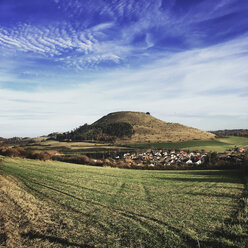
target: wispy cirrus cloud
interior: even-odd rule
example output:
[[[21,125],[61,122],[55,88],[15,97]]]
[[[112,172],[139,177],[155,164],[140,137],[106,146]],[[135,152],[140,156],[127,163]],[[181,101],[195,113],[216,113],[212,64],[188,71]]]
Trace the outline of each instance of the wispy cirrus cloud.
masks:
[[[77,29],[71,25],[66,23],[61,24],[44,27],[38,27],[24,24],[20,27],[9,29],[0,28],[0,47],[3,49],[9,49],[9,54],[16,54],[16,52],[31,53],[38,58],[41,57],[45,57],[57,61],[63,61],[65,66],[67,65],[76,69],[85,69],[89,67],[93,67],[102,63],[103,62],[112,62],[113,64],[117,64],[128,55],[130,51],[130,47],[122,45],[121,42],[115,42],[107,40],[105,42],[103,31],[104,30],[111,26],[111,23],[106,23],[94,26],[89,29],[81,30]]]
[[[46,27],[39,27],[26,24],[23,24],[19,27],[8,29],[0,28],[0,46],[10,48],[15,48],[20,51],[37,53],[46,56],[52,57],[56,55],[60,55],[68,49],[76,49],[80,52],[88,53],[88,52],[93,50],[93,45],[96,41],[93,36],[90,32],[77,32],[71,25],[65,24],[54,25]]]
[[[163,58],[151,64],[136,68],[125,69],[92,75],[84,80],[76,74],[72,79],[77,83],[68,88],[59,87],[49,90],[42,89],[31,94],[25,91],[17,91],[9,89],[0,89],[0,103],[3,110],[0,116],[0,128],[7,133],[11,133],[5,126],[14,122],[21,127],[16,135],[25,136],[40,135],[54,131],[67,131],[86,122],[91,123],[109,112],[127,110],[150,112],[161,119],[171,122],[178,122],[207,130],[211,129],[232,128],[245,128],[248,121],[247,107],[248,103],[247,98],[248,91],[247,84],[248,73],[245,67],[248,62],[248,54],[244,54],[248,38],[246,36],[241,38],[207,48],[196,49],[189,51],[185,51],[172,55],[168,58]],[[24,125],[31,127],[25,131]]]
[[[80,124],[93,121],[105,113],[120,110],[149,111],[164,120],[181,122],[190,125],[207,129],[235,127],[244,127],[247,122],[246,100],[247,94],[247,66],[248,18],[247,14],[248,4],[244,1],[227,0],[213,1],[156,0],[152,1],[118,0],[105,1],[101,0],[81,0],[28,1],[2,0],[0,6],[0,104],[1,108],[0,127],[8,135],[7,125],[14,126],[13,121],[20,127],[17,135],[26,135],[33,128],[31,135],[60,130],[69,130]]]
[[[50,24],[42,22],[38,23],[29,21],[21,22],[14,26],[5,26],[0,24],[0,47],[6,49],[20,51],[24,53],[32,53],[35,55],[58,59],[58,61],[64,61],[64,66],[68,65],[77,69],[82,70],[92,67],[94,68],[104,66],[110,67],[115,65],[130,64],[134,61],[134,64],[145,62],[148,54],[152,58],[159,54],[164,50],[168,52],[180,51],[191,48],[195,46],[201,47],[210,42],[215,43],[214,39],[207,38],[207,36],[216,37],[216,43],[222,37],[228,36],[236,32],[241,32],[248,18],[240,18],[239,23],[229,25],[232,18],[230,15],[237,13],[243,14],[246,8],[242,5],[234,5],[234,0],[222,1],[213,7],[213,3],[208,1],[202,1],[196,4],[189,4],[180,6],[177,2],[172,0],[165,2],[160,0],[152,1],[137,1],[131,0],[127,1],[119,0],[106,2],[101,0],[95,1],[77,1],[79,0],[67,1],[61,0],[54,2],[53,8],[57,7],[55,16],[58,20],[53,18]],[[228,29],[216,32],[214,26],[219,18],[223,18],[222,23],[228,25]],[[208,28],[202,30],[202,25],[208,25]],[[61,16],[65,18],[61,22]],[[185,7],[185,11],[181,10]]]

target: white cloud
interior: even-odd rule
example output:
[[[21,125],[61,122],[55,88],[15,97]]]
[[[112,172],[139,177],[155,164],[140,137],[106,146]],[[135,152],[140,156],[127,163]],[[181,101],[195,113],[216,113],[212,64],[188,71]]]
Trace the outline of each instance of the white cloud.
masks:
[[[139,58],[143,56],[143,63],[147,54],[151,57],[160,55],[154,54],[147,49],[155,47],[160,38],[173,37],[180,39],[182,44],[184,43],[190,46],[203,44],[205,32],[196,31],[192,32],[191,25],[197,23],[222,16],[228,14],[233,10],[229,7],[235,0],[221,1],[215,9],[207,0],[197,4],[193,10],[185,11],[185,14],[176,17],[171,10],[175,3],[173,0],[166,2],[166,8],[162,8],[163,1],[159,0],[153,1],[143,1],[125,0],[117,1],[113,4],[106,3],[106,1],[98,1],[98,4],[88,1],[70,0],[53,1],[65,12],[66,16],[72,15],[77,17],[75,22],[66,21],[62,22],[52,22],[48,25],[31,25],[22,23],[10,28],[0,26],[0,46],[10,52],[15,53],[19,51],[23,52],[23,56],[32,53],[35,55],[49,58],[53,61],[54,57],[66,66],[83,70],[109,62],[118,65],[122,61],[132,60],[134,57]],[[93,15],[105,16],[108,21],[96,23]],[[133,41],[140,36],[144,36],[138,45]],[[125,24],[121,23],[122,18],[131,19]],[[152,33],[159,28],[159,33]],[[83,20],[81,24],[80,19]]]
[[[122,110],[147,111],[166,121],[177,122],[204,129],[239,128],[247,128],[248,120],[247,108],[248,104],[247,80],[248,74],[246,67],[248,63],[248,56],[246,52],[247,37],[243,37],[222,45],[180,53],[166,57],[150,65],[145,66],[139,69],[124,69],[106,73],[100,73],[90,77],[89,81],[82,81],[78,78],[78,84],[62,90],[58,86],[56,90],[40,90],[30,93],[29,92],[0,89],[0,104],[1,108],[0,121],[1,136],[29,136],[40,135],[54,131],[64,131],[69,130],[86,122],[90,123],[110,112]],[[58,75],[56,80],[60,80]],[[76,77],[71,79],[76,80]]]
[[[86,53],[93,50],[94,38],[94,34],[92,30],[87,30],[79,32],[73,28],[70,24],[60,23],[55,25],[51,25],[47,27],[40,27],[24,24],[13,29],[1,28],[0,31],[0,45],[3,47],[14,48],[20,51],[27,52],[31,52],[41,54],[48,57],[56,55],[60,55],[66,49],[78,49],[82,52]]]
[[[47,27],[39,26],[35,26],[24,24],[12,29],[0,28],[0,46],[2,50],[9,51],[5,56],[9,57],[11,53],[22,52],[27,53],[22,57],[28,56],[27,52],[31,52],[35,56],[40,56],[57,61],[62,61],[65,66],[73,67],[79,70],[83,70],[97,65],[103,62],[111,62],[118,64],[123,59],[130,55],[132,48],[127,44],[123,44],[123,42],[106,39],[104,31],[111,27],[114,23],[103,23],[90,28],[82,29],[74,28],[70,23],[57,23]]]

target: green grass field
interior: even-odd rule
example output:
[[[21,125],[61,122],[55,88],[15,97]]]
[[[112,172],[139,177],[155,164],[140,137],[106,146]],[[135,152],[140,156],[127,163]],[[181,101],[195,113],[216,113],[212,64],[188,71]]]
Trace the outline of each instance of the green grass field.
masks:
[[[119,151],[123,151],[130,150],[130,148],[122,147],[107,143],[82,142],[61,142],[53,140],[42,140],[37,138],[33,140],[36,142],[28,144],[22,146],[26,149],[28,149],[34,151],[44,151],[57,152],[69,155],[80,154],[86,154],[105,153]]]
[[[176,142],[158,143],[136,144],[131,145],[132,148],[153,148],[158,149],[162,148],[171,149],[181,149],[194,151],[195,150],[204,150],[208,152],[212,151],[213,152],[223,152],[230,148],[232,148],[236,146],[239,147],[248,147],[248,138],[231,136],[231,137],[224,138],[220,138],[215,140],[210,140],[202,141],[198,140],[181,142]]]
[[[214,140],[209,140],[203,141],[199,140],[180,142],[155,143],[137,144],[128,145],[128,147],[122,146],[118,146],[111,144],[96,143],[84,142],[59,142],[59,141],[35,139],[34,138],[35,142],[24,146],[25,149],[44,151],[57,152],[69,155],[81,154],[85,154],[95,156],[102,154],[119,152],[134,151],[138,149],[181,149],[194,151],[198,150],[199,151],[204,150],[208,152],[223,152],[227,150],[236,146],[239,147],[248,147],[248,138],[242,137],[236,137],[232,136],[232,137],[223,138]]]
[[[34,160],[5,158],[2,157],[0,174],[13,176],[22,182],[21,187],[49,206],[53,210],[53,214],[50,225],[53,221],[57,223],[54,228],[50,227],[48,230],[25,231],[24,224],[18,226],[24,230],[20,236],[34,247],[41,247],[41,242],[47,241],[51,247],[178,247],[248,247],[248,235],[247,220],[248,216],[247,197],[247,174],[236,170],[228,171],[153,171],[131,170],[95,167],[57,162],[43,162]]]

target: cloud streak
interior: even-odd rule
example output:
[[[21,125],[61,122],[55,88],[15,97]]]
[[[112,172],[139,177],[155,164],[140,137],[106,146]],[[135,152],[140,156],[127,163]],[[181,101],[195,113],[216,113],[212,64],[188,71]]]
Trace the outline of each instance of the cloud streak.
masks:
[[[190,4],[187,6],[178,6],[176,1],[171,0],[166,2],[158,0],[154,1],[136,1],[132,0],[126,1],[115,1],[107,3],[104,1],[55,1],[51,8],[58,7],[54,15],[58,20],[52,19],[51,23],[32,23],[28,20],[13,26],[5,25],[0,25],[0,47],[14,51],[23,52],[22,57],[26,53],[32,53],[37,56],[42,56],[64,62],[64,66],[73,67],[77,70],[83,70],[89,68],[110,67],[116,65],[120,65],[127,64],[131,65],[146,61],[148,55],[152,57],[159,56],[161,49],[169,52],[185,50],[196,46],[201,47],[210,42],[206,37],[216,37],[216,42],[213,38],[212,43],[218,42],[221,36],[225,37],[239,31],[247,22],[248,18],[240,18],[239,23],[240,28],[237,28],[235,22],[230,26],[229,19],[225,17],[234,13],[241,13],[248,8],[240,5],[234,5],[234,1],[221,1],[218,5],[214,5],[208,1],[203,1],[194,5]],[[225,31],[220,32],[214,28],[214,24],[218,18],[224,18],[222,22],[229,27]],[[205,21],[210,28],[202,29]],[[185,7],[185,13],[180,10]]]
[[[21,128],[15,134],[23,136],[48,133],[54,131],[66,131],[86,122],[90,123],[110,112],[123,110],[148,111],[163,120],[173,122],[178,122],[207,130],[211,129],[232,128],[245,128],[248,121],[247,107],[248,103],[247,98],[244,93],[248,94],[247,81],[248,73],[244,69],[248,62],[248,54],[243,55],[246,46],[247,36],[221,45],[178,53],[168,58],[161,59],[150,65],[146,65],[139,69],[128,69],[105,73],[91,78],[86,82],[80,82],[69,89],[45,90],[33,92],[32,94],[22,91],[20,92],[2,89],[0,93],[0,104],[4,110],[0,116],[0,128],[8,134],[7,128],[3,128],[8,124],[12,125],[13,121]],[[24,131],[21,127],[25,124],[33,128],[30,130]]]

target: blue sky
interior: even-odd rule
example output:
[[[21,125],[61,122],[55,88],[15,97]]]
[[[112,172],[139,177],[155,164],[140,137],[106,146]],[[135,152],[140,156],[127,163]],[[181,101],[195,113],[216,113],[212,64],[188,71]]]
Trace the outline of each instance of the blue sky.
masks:
[[[19,136],[36,136],[56,131],[67,131],[85,123],[91,123],[109,112],[128,110],[149,112],[156,117],[169,122],[176,122],[206,130],[212,130],[228,128],[248,128],[248,69],[248,2],[244,0],[126,0],[21,0],[0,0],[0,136],[6,137]]]

